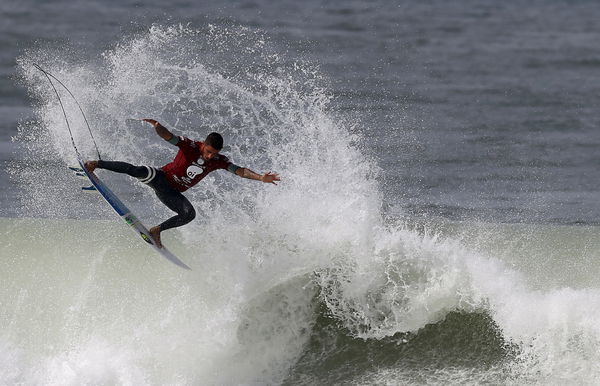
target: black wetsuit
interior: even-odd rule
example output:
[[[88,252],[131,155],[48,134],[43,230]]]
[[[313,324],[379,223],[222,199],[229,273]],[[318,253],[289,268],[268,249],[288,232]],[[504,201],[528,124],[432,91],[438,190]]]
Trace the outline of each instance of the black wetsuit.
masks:
[[[194,207],[190,202],[183,194],[172,187],[167,180],[165,173],[161,170],[146,166],[135,166],[125,162],[115,161],[105,161],[99,160],[97,167],[128,175],[137,178],[142,182],[153,188],[158,198],[170,209],[178,214],[170,218],[159,225],[161,231],[187,224],[195,218],[196,214]]]

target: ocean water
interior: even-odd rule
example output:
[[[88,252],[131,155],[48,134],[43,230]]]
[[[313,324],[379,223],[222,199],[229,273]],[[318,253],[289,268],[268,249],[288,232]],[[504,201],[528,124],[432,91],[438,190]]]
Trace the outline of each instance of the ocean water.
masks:
[[[600,373],[600,288],[598,180],[600,39],[600,7],[592,1],[418,2],[298,2],[237,1],[225,3],[52,2],[0,2],[0,111],[0,251],[0,385],[246,385],[597,384]],[[162,259],[131,233],[97,194],[80,191],[82,182],[66,169],[76,162],[63,114],[49,83],[32,64],[36,63],[53,73],[74,93],[89,121],[103,158],[160,166],[171,160],[175,151],[148,127],[129,118],[155,117],[178,134],[201,139],[210,131],[222,131],[226,141],[225,154],[238,164],[260,172],[275,171],[283,178],[277,187],[215,172],[186,194],[199,213],[193,223],[164,233],[164,243],[193,269],[188,273]],[[148,226],[170,215],[146,187],[127,176],[97,172]],[[76,103],[63,89],[58,88],[78,149],[90,159],[96,152]]]

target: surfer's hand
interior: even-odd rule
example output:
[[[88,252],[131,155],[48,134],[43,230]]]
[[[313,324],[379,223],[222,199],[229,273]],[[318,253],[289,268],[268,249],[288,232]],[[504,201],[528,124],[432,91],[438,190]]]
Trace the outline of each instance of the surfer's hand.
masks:
[[[159,122],[153,119],[142,119],[142,121],[149,123],[155,127],[160,124],[159,123]]]
[[[275,185],[278,185],[274,182],[276,181],[280,181],[278,174],[269,172],[261,176],[260,180],[265,183],[271,183]]]

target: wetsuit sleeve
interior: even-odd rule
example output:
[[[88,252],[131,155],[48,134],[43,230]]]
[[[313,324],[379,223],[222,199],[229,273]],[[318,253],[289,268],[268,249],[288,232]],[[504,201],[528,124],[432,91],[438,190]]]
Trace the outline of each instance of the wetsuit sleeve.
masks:
[[[226,156],[220,155],[220,159],[218,160],[218,164],[216,168],[220,169],[224,169],[230,172],[235,174],[235,173],[240,167],[230,162],[228,158]]]
[[[227,165],[226,170],[230,172],[235,174],[235,173],[240,167],[230,162],[228,162]]]
[[[178,136],[173,135],[171,139],[167,141],[170,143],[176,146],[177,146],[180,140],[180,137]]]

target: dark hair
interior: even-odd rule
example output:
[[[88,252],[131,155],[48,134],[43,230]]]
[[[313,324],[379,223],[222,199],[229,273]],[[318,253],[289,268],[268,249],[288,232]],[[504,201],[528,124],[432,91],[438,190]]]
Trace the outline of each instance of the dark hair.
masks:
[[[215,149],[220,151],[223,147],[223,137],[218,133],[214,132],[212,133],[211,133],[206,137],[205,144],[209,145]]]

